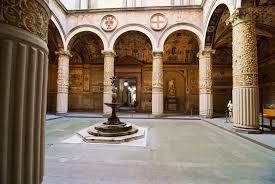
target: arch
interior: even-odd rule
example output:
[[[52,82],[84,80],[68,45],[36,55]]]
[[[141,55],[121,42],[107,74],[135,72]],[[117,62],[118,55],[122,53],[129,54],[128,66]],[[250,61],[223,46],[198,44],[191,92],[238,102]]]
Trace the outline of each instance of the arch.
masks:
[[[60,24],[59,20],[53,15],[52,14],[51,19],[52,21],[56,27],[58,31],[61,38],[63,47],[64,47],[65,43],[65,34],[63,29],[61,25]]]
[[[177,31],[183,30],[192,32],[193,33],[196,35],[198,40],[199,46],[201,48],[203,44],[203,36],[201,30],[199,28],[192,24],[184,23],[180,23],[182,24],[176,24],[169,27],[164,31],[160,37],[158,44],[158,49],[159,51],[163,51],[164,49],[164,45],[167,38],[173,33]]]
[[[211,10],[211,16],[208,17],[208,20],[206,26],[204,30],[204,39],[205,47],[211,47],[212,49],[213,40],[215,36],[216,30],[221,17],[225,9],[227,9],[231,15],[230,9],[228,5],[224,3],[219,3],[219,1],[216,1],[216,3]],[[211,22],[211,26],[210,28],[210,24]],[[228,1],[227,2],[228,4]]]
[[[104,51],[107,47],[108,49],[108,43],[106,35],[98,28],[94,26],[90,25],[80,25],[82,26],[78,26],[74,28],[68,33],[64,47],[64,50],[68,50],[68,47],[73,37],[79,33],[84,32],[90,32],[96,34],[101,40],[103,44],[104,48]]]
[[[113,35],[111,36],[109,44],[109,49],[113,50],[116,41],[119,37],[120,36],[124,33],[130,31],[137,31],[142,33],[148,37],[151,42],[152,48],[154,51],[157,47],[157,42],[153,34],[150,29],[142,25],[136,24],[132,24],[128,25],[121,27],[115,31]]]
[[[209,23],[214,13],[218,7],[222,5],[226,6],[230,13],[231,16],[235,10],[234,4],[235,4],[234,0],[215,0],[211,5],[206,17],[204,20],[206,20],[205,24],[204,25],[204,41],[206,40],[208,25],[209,27]]]

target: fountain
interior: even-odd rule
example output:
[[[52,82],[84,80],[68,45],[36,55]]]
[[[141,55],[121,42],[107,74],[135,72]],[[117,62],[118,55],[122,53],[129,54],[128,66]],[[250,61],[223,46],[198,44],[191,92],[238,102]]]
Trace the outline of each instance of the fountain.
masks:
[[[130,123],[121,122],[119,118],[117,117],[116,112],[119,107],[121,104],[117,102],[117,88],[115,84],[118,77],[114,76],[110,78],[112,85],[112,102],[110,103],[106,103],[104,104],[112,108],[112,113],[107,122],[96,124],[95,125],[83,130],[77,133],[79,134],[85,142],[94,142],[115,143],[119,143],[126,142],[144,137],[145,133],[145,129],[141,127],[139,127]]]
[[[101,125],[93,127],[92,128],[88,130],[88,133],[95,136],[110,137],[115,137],[129,135],[134,134],[138,132],[138,129],[133,127],[133,125],[128,123],[121,122],[119,118],[116,116],[116,112],[119,107],[122,104],[118,103],[117,102],[117,87],[115,86],[115,82],[117,78],[116,76],[112,76],[114,77],[110,78],[112,82],[112,103],[106,103],[104,104],[112,108],[112,113],[107,122],[101,124]]]

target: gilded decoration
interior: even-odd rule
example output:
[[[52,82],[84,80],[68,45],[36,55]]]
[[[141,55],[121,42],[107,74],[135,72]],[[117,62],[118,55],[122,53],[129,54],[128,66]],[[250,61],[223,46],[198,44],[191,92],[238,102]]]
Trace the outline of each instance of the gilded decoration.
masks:
[[[49,22],[49,16],[46,10],[35,0],[4,0],[0,1],[0,22],[12,25],[25,30],[35,35],[40,37],[42,40],[47,41],[48,28]]]
[[[102,54],[104,54],[104,91],[107,92],[111,92],[112,88],[111,82],[110,78],[114,75],[114,62],[115,52],[111,51],[102,51]]]
[[[255,25],[255,17],[258,13],[258,9],[252,8],[245,9],[237,9],[234,14],[230,18],[233,25],[233,86],[236,87],[246,86],[247,87],[254,87],[258,86],[258,73],[257,50],[256,30]]]
[[[207,50],[202,50],[198,53],[199,59],[199,83],[200,93],[212,93],[212,87],[213,83],[212,78],[212,56],[215,52],[215,50],[209,49]]]
[[[153,63],[152,80],[152,90],[155,91],[162,92],[163,86],[163,66],[162,57],[163,53],[161,52],[154,52],[153,55]]]

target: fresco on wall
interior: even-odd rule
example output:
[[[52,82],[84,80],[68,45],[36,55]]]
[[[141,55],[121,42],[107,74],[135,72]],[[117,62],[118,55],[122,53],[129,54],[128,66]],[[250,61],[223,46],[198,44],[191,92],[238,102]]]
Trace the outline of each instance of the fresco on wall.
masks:
[[[163,62],[166,64],[197,64],[198,62],[197,54],[199,50],[198,41],[193,33],[186,31],[177,31],[168,37],[165,43],[164,48]]]
[[[123,62],[124,58],[131,58],[135,60],[139,61],[145,64],[152,63],[152,47],[149,38],[142,33],[134,31],[130,31],[121,35],[116,42],[114,47],[117,57],[116,57],[118,64],[120,61]]]

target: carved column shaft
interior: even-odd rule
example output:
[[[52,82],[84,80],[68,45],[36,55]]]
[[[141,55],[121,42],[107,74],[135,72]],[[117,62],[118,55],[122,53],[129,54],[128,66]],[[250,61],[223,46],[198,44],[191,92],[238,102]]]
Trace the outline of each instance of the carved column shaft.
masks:
[[[58,67],[57,86],[57,100],[56,113],[59,114],[66,114],[68,111],[68,96],[69,78],[69,60],[71,56],[71,55],[68,51],[61,50],[56,52],[57,56],[58,54]]]
[[[213,50],[203,50],[198,53],[199,59],[199,82],[200,98],[199,96],[200,104],[200,116],[208,117],[212,117],[213,115],[213,95],[212,82],[213,84],[212,77],[212,55],[216,52]]]
[[[37,184],[41,183],[43,179],[44,157],[44,127],[46,110],[48,60],[47,38],[49,18],[49,12],[47,6],[44,1],[34,0],[25,1],[21,0],[13,1],[3,0],[0,4],[2,9],[0,17],[0,56],[1,60],[0,65],[0,152],[0,184]]]
[[[152,114],[158,116],[163,114],[163,62],[162,58],[163,54],[162,52],[153,52],[152,77]]]
[[[258,76],[257,49],[257,42],[256,37],[255,22],[254,17],[256,14],[255,9],[250,8],[246,9],[237,9],[234,13],[230,18],[233,28],[233,117],[234,127],[238,130],[244,130],[250,132],[256,131],[257,133],[259,130],[258,120],[259,106],[259,99]]]
[[[114,51],[102,51],[102,54],[104,54],[104,86],[103,101],[103,113],[106,114],[110,114],[112,113],[112,109],[106,105],[104,103],[111,103],[112,101],[112,88],[111,79],[114,75],[114,59],[115,55]]]

